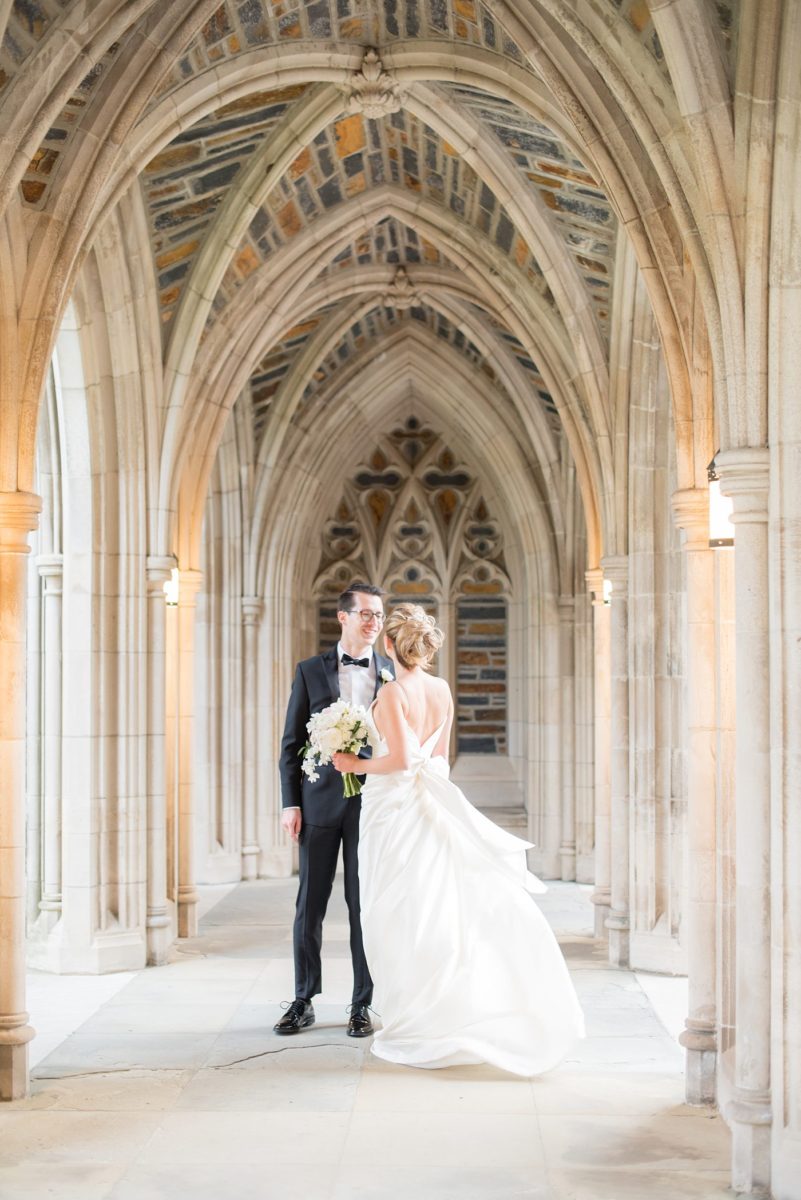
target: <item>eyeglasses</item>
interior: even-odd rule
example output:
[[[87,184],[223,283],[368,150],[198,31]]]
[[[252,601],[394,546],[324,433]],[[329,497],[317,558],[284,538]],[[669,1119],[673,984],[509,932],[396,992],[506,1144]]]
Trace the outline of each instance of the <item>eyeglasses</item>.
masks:
[[[369,623],[374,620],[380,625],[384,623],[385,614],[380,612],[376,612],[372,610],[346,610],[350,613],[354,613],[358,615],[362,623]]]

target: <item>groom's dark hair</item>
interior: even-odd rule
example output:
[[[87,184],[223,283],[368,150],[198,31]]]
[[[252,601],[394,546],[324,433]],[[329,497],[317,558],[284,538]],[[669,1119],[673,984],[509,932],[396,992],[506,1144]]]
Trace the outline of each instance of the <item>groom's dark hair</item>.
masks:
[[[357,581],[350,584],[348,588],[339,595],[337,607],[337,611],[347,612],[353,608],[356,593],[366,594],[376,596],[382,599],[386,594],[383,588],[370,584]]]

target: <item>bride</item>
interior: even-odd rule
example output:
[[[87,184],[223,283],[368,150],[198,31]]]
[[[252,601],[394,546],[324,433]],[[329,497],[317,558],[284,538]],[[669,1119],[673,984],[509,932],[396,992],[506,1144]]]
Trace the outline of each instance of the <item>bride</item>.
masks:
[[[419,605],[400,604],[385,625],[386,650],[395,665],[396,681],[383,685],[371,711],[375,755],[367,761],[345,753],[334,756],[336,769],[368,775],[362,791],[359,857],[362,926],[366,955],[375,984],[375,1005],[384,1022],[371,1047],[376,1056],[395,1063],[428,1068],[486,1062],[526,1077],[553,1068],[583,1034],[583,1015],[556,939],[530,894],[547,890],[526,868],[525,852],[530,844],[508,834],[478,812],[448,777],[447,751],[454,704],[446,681],[425,674],[442,642],[442,633]]]

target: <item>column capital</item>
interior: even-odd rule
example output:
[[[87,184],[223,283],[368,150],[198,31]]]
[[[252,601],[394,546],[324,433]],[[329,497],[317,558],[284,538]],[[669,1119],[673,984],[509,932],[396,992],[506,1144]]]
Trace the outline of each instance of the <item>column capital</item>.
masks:
[[[42,498],[32,493],[20,491],[10,492],[0,491],[0,553],[12,553],[25,554],[29,553],[28,534],[37,528],[39,515],[42,509]]]
[[[169,578],[172,570],[177,566],[177,562],[174,556],[170,555],[163,556],[157,555],[148,555],[146,558],[146,567],[148,579],[164,581]]]
[[[35,560],[39,576],[45,578],[61,578],[63,575],[63,555],[59,554],[44,554],[36,556]]]
[[[202,571],[195,569],[180,569],[179,607],[194,607],[197,595],[202,588],[203,580]]]
[[[164,601],[164,585],[171,577],[172,569],[177,565],[173,556],[152,556],[148,555],[146,559],[146,588],[148,595],[152,598],[160,598]]]
[[[245,626],[256,626],[260,623],[260,619],[263,611],[263,602],[260,596],[242,596],[241,601],[242,621]]]
[[[592,604],[604,604],[603,590],[604,578],[604,573],[601,567],[595,567],[585,571],[584,577],[588,590],[592,596]]]
[[[606,556],[600,561],[604,579],[609,581],[613,586],[612,598],[620,599],[621,593],[625,594],[628,584],[628,555],[616,555],[614,556]]]
[[[688,488],[675,491],[671,497],[671,504],[675,526],[685,532],[684,549],[709,549],[709,488]]]
[[[731,519],[733,524],[766,523],[768,518],[768,504],[770,465],[770,453],[767,447],[741,447],[718,452],[715,458],[715,465],[720,481],[722,494],[731,497],[733,504]]]

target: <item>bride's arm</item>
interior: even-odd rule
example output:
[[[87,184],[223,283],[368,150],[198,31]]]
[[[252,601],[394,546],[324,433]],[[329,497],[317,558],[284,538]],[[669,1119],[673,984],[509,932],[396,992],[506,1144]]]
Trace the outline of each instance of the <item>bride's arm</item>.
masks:
[[[448,761],[449,748],[450,744],[450,736],[454,715],[453,699],[451,695],[449,706],[448,715],[442,731],[432,752],[432,757],[441,757]]]
[[[332,761],[335,768],[342,773],[349,772],[356,774],[385,774],[409,769],[408,743],[405,734],[405,721],[402,688],[386,684],[382,689],[375,710],[388,750],[386,754],[376,758],[364,759],[352,754],[338,753],[334,755]]]

